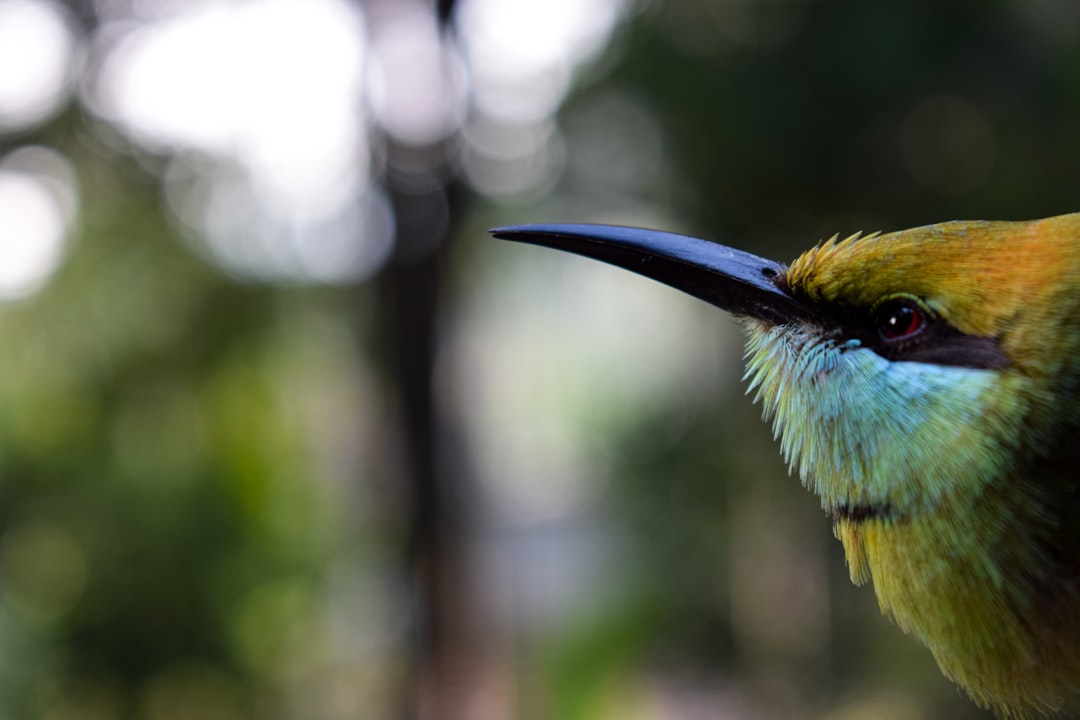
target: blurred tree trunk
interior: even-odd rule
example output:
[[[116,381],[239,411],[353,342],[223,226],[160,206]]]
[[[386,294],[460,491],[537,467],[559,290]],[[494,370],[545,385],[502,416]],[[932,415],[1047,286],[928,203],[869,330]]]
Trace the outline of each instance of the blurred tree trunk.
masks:
[[[379,277],[379,308],[383,342],[389,348],[397,404],[402,457],[401,477],[407,486],[406,543],[403,556],[409,585],[413,655],[405,717],[450,719],[462,716],[454,707],[452,688],[462,682],[454,677],[468,673],[467,621],[462,594],[467,584],[463,577],[461,499],[455,470],[439,459],[446,449],[445,433],[433,398],[432,383],[437,342],[437,309],[446,252],[445,228],[434,227],[428,221],[431,216],[442,216],[447,200],[443,188],[417,194],[392,189],[399,253]],[[417,259],[407,259],[409,249],[434,242],[438,245]]]
[[[463,193],[455,193],[449,142],[417,147],[386,137],[382,162],[382,181],[391,198],[395,224],[394,254],[377,279],[380,340],[387,353],[399,427],[402,480],[406,487],[406,538],[403,561],[409,585],[412,655],[403,698],[403,716],[412,720],[455,720],[465,717],[478,673],[463,552],[464,505],[461,470],[452,458],[462,456],[448,447],[452,441],[433,395],[433,379],[438,340],[438,317],[449,241]],[[374,34],[381,19],[393,21],[394,3],[360,0]],[[444,32],[451,21],[455,0],[436,0],[431,8]]]

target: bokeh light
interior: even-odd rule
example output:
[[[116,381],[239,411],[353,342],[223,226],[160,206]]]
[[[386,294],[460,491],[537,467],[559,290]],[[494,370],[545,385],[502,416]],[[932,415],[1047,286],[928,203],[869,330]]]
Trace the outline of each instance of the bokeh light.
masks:
[[[341,0],[260,0],[247,3],[201,2],[142,24],[117,22],[99,31],[100,72],[85,96],[91,107],[151,151],[176,153],[176,164],[166,176],[172,209],[197,242],[209,248],[208,257],[229,272],[250,280],[350,282],[378,267],[392,236],[368,176],[368,146],[360,99],[366,57],[363,19],[354,6]]]
[[[464,130],[467,149],[464,164],[466,178],[478,192],[498,200],[521,200],[550,188],[564,165],[562,137],[552,118],[570,89],[574,71],[590,61],[608,44],[609,38],[628,7],[623,0],[560,0],[543,4],[520,0],[462,0],[458,14],[459,28],[470,71],[473,112]]]
[[[61,106],[71,82],[76,54],[75,41],[64,14],[58,5],[47,0],[0,0],[0,116],[0,132],[22,128],[41,121]]]
[[[450,43],[424,0],[398,0],[379,12],[379,21],[372,23],[371,58],[366,95],[374,117],[387,132],[401,142],[412,145],[428,145],[448,137],[457,131],[466,109],[465,72],[457,48]]]
[[[0,252],[5,260],[0,264],[0,299],[14,299],[24,297],[39,289],[58,268],[63,259],[65,246],[77,208],[77,188],[74,170],[65,158],[52,150],[37,146],[19,148],[0,160]]]
[[[540,4],[529,0],[464,0],[457,15],[467,51],[472,76],[474,101],[479,112],[510,120],[538,120],[553,114],[568,91],[574,68],[590,59],[604,47],[626,4],[621,0],[554,0]]]

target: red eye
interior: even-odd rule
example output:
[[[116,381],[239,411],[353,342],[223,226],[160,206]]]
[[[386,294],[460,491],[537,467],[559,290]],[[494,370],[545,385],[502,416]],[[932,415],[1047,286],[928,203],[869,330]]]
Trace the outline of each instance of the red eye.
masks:
[[[907,338],[916,334],[922,330],[926,323],[926,317],[922,309],[910,301],[902,300],[886,302],[877,310],[876,321],[879,333],[886,340],[897,340]]]

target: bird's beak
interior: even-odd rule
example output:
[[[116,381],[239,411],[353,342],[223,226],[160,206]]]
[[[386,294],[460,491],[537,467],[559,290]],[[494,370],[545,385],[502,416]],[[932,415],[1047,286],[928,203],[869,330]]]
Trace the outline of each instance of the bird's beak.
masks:
[[[490,231],[495,237],[559,249],[604,261],[665,283],[736,315],[753,317],[777,324],[784,324],[813,316],[811,309],[789,293],[783,282],[787,266],[740,250],[701,239],[662,231],[619,226],[580,224],[536,224],[495,228]]]

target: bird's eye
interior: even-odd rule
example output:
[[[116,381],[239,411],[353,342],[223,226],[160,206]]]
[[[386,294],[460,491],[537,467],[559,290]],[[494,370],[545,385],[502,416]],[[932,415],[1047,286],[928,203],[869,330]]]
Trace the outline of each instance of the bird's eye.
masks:
[[[880,306],[876,311],[875,320],[879,332],[884,340],[899,340],[908,338],[917,334],[927,325],[927,318],[925,312],[913,301],[901,299],[888,301]]]

